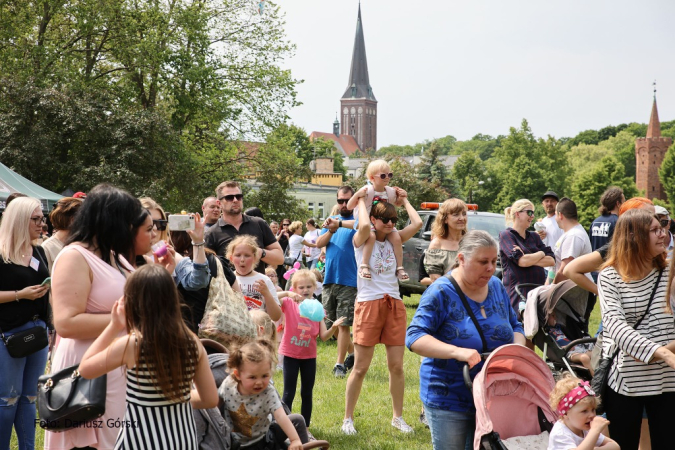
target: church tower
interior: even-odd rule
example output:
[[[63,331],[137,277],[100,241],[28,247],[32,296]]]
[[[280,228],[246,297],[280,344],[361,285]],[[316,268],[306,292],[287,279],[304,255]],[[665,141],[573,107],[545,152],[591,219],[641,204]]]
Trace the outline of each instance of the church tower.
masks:
[[[636,185],[639,190],[644,190],[646,197],[650,199],[657,198],[665,201],[667,199],[665,191],[660,181],[658,171],[664,159],[667,150],[674,140],[669,137],[662,137],[661,134],[656,98],[654,94],[653,103],[650,120],[645,138],[637,138],[635,143],[636,159]]]
[[[377,101],[370,86],[360,5],[359,3],[356,32],[349,79],[347,88],[341,99],[341,134],[350,135],[355,139],[359,147],[363,151],[370,149],[377,150]]]

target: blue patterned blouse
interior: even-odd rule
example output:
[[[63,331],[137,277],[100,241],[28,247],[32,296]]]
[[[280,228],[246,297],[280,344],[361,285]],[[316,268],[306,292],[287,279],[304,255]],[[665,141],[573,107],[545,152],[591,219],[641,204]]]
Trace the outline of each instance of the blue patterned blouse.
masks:
[[[442,277],[429,286],[422,296],[417,310],[407,330],[406,345],[409,349],[413,343],[424,335],[429,335],[443,342],[459,347],[475,349],[482,353],[482,341],[472,321],[450,281],[446,277]],[[475,412],[472,394],[464,384],[462,372],[463,363],[450,359],[424,358],[420,370],[420,397],[422,402],[429,407],[445,410],[470,413]],[[475,302],[467,296],[467,300],[485,335],[489,351],[506,344],[514,343],[514,332],[523,333],[523,326],[518,320],[512,307],[506,290],[499,279],[493,276],[488,284],[488,297],[481,303]],[[472,380],[483,366],[482,362],[471,370]],[[482,304],[487,317],[483,317],[479,309]]]

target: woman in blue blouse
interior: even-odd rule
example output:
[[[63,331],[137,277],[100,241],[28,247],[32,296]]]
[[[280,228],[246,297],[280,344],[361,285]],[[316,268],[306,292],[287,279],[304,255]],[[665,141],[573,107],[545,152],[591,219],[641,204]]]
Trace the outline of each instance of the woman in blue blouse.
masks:
[[[555,265],[555,258],[552,249],[544,244],[536,232],[527,231],[534,218],[534,205],[527,199],[516,200],[513,205],[505,209],[506,222],[510,227],[500,233],[499,238],[499,247],[500,259],[503,270],[503,282],[514,310],[518,311],[520,299],[515,289],[516,285],[522,283],[533,283],[543,285],[546,280],[546,272],[545,267],[551,267]],[[527,288],[521,291],[525,294],[531,289]]]
[[[475,410],[472,394],[464,384],[462,372],[463,363],[469,363],[472,380],[482,366],[480,354],[483,350],[482,340],[463,304],[456,289],[447,277],[442,277],[430,286],[422,296],[418,309],[407,331],[406,347],[425,358],[420,369],[420,395],[431,430],[432,442],[435,450],[444,449],[459,450],[472,448],[475,425]],[[499,279],[494,276],[497,258],[497,244],[487,232],[475,230],[466,234],[460,242],[458,252],[451,275],[465,295],[485,337],[488,351],[509,343],[525,344],[523,329],[510,305],[509,297]]]

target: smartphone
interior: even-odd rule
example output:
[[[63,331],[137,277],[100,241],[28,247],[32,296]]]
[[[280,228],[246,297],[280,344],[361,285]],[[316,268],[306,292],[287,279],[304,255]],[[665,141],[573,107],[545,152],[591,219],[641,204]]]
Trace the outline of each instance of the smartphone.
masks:
[[[51,284],[51,277],[49,277],[45,279],[41,284],[41,286],[46,286],[44,285],[50,286]]]
[[[178,231],[195,230],[195,217],[191,215],[176,214],[168,216],[168,227],[170,231]]]

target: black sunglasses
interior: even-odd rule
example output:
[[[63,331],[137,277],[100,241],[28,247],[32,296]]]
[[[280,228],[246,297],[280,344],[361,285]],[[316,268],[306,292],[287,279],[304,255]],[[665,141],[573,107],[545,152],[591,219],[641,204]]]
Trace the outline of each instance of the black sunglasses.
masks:
[[[670,219],[662,219],[658,221],[662,227],[669,227],[670,223]]]
[[[379,177],[383,180],[388,178],[390,179],[392,178],[394,174],[391,172],[386,174],[384,173],[379,174]]]
[[[153,222],[154,228],[155,226],[158,231],[162,231],[166,230],[167,226],[167,220],[154,220],[153,218]]]
[[[337,199],[337,203],[341,205],[344,204],[345,204],[350,200],[348,199]]]
[[[290,223],[283,223],[282,225],[283,227],[290,226]]]
[[[229,195],[221,196],[219,200],[223,200],[223,199],[228,202],[231,202],[235,200],[241,201],[243,198],[243,194],[233,194]]]
[[[389,223],[390,221],[395,224],[398,220],[398,217],[386,218],[388,217],[374,217],[377,219],[381,220],[385,225]]]
[[[529,217],[533,217],[534,215],[534,211],[532,210],[523,210],[519,212],[525,212]]]

